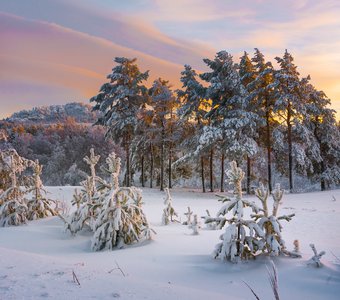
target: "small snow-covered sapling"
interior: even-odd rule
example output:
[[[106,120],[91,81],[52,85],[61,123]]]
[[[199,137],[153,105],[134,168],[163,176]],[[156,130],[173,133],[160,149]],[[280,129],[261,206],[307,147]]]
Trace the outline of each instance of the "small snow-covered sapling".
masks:
[[[294,257],[301,257],[297,252],[291,252],[287,251],[285,247],[285,243],[281,235],[282,228],[281,221],[282,220],[290,221],[294,216],[296,214],[277,216],[280,202],[283,196],[284,190],[281,189],[279,184],[276,185],[274,190],[272,194],[273,200],[273,205],[272,212],[270,212],[267,204],[269,193],[268,189],[265,188],[261,182],[260,187],[255,190],[255,194],[262,204],[262,212],[251,216],[258,220],[257,224],[264,230],[265,234],[264,238],[260,244],[264,246],[258,250],[266,251],[271,255],[278,255],[282,253]]]
[[[247,259],[254,256],[259,246],[258,244],[259,238],[264,238],[265,234],[258,224],[253,220],[246,220],[243,218],[245,209],[249,207],[253,213],[257,214],[259,212],[259,208],[254,203],[242,198],[242,180],[244,177],[244,173],[241,168],[237,167],[236,161],[230,162],[230,170],[228,170],[227,175],[229,180],[234,186],[234,198],[224,197],[221,199],[224,204],[219,211],[216,218],[204,221],[208,224],[210,220],[218,223],[218,227],[221,228],[228,222],[225,231],[220,237],[221,242],[217,244],[213,253],[214,258],[219,258],[222,260],[228,260],[235,263],[243,259]],[[226,216],[229,212],[232,214],[231,218],[227,218]]]
[[[187,220],[183,222],[183,225],[190,225],[192,223],[191,219],[193,212],[193,210],[192,212],[189,206],[188,207],[188,211],[185,213],[184,214],[187,218]]]
[[[163,225],[167,225],[171,222],[179,222],[173,217],[178,217],[178,215],[177,213],[172,206],[172,200],[169,189],[167,188],[165,188],[165,194],[166,192],[164,203],[166,207],[163,210],[162,223]]]
[[[319,254],[317,251],[314,244],[310,244],[310,246],[314,254],[314,255],[307,263],[307,265],[315,265],[317,267],[321,267],[322,265],[321,261],[321,257],[327,253],[325,251],[321,251]]]
[[[189,225],[188,227],[193,230],[192,234],[194,235],[198,235],[199,233],[199,229],[200,227],[197,217],[196,213],[193,218],[193,220]]]

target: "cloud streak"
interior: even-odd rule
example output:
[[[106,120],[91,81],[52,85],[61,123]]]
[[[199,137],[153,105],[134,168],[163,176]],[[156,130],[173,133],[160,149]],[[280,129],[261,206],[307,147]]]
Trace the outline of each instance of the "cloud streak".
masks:
[[[1,39],[0,56],[1,64],[0,79],[26,81],[33,86],[30,91],[33,100],[32,91],[45,84],[55,93],[59,86],[62,97],[69,92],[70,96],[85,100],[97,90],[111,69],[113,56],[137,57],[142,70],[151,69],[152,78],[159,76],[169,79],[178,87],[180,73],[183,64],[189,63],[196,69],[205,69],[202,58],[213,57],[215,52],[224,49],[232,53],[236,60],[244,50],[253,53],[253,48],[258,46],[268,60],[274,61],[274,56],[281,56],[286,48],[292,53],[302,75],[310,74],[316,87],[325,91],[332,100],[334,107],[339,111],[340,103],[339,73],[340,67],[340,43],[336,37],[340,35],[340,2],[336,0],[289,0],[283,1],[261,0],[228,1],[224,0],[175,0],[171,1],[153,0],[128,0],[122,1],[100,0],[12,0],[0,2],[0,35]],[[6,101],[0,89],[0,103]],[[46,97],[46,104],[53,99],[52,95]]]
[[[30,86],[28,95],[22,90],[13,90],[12,96],[9,88],[1,87],[0,92],[0,104],[3,108],[13,98],[18,100],[18,106],[25,103],[20,102],[19,96],[21,91],[22,99],[35,103],[34,97],[40,93],[44,98],[44,105],[56,100],[55,94],[47,93],[45,89],[39,90],[42,85],[53,86],[54,91],[59,87],[61,91],[59,102],[74,100],[86,101],[97,92],[102,83],[106,81],[106,76],[113,66],[112,59],[116,56],[138,57],[139,65],[142,70],[151,70],[151,81],[159,76],[168,79],[179,87],[179,76],[182,66],[143,53],[138,51],[117,45],[109,41],[55,25],[34,21],[30,21],[6,14],[0,14],[0,35],[4,46],[1,50],[0,61],[1,67],[1,80],[6,78],[7,86],[14,87],[16,82],[27,82],[26,86]],[[7,108],[1,111],[3,117],[14,111]],[[69,97],[65,97],[65,90],[72,91]],[[73,97],[78,99],[69,99]]]

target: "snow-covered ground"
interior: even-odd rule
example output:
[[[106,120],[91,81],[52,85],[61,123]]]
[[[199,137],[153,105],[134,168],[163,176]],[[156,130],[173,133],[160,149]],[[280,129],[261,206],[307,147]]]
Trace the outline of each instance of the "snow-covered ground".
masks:
[[[157,233],[151,241],[141,245],[113,251],[91,252],[90,247],[91,234],[85,233],[73,237],[63,232],[63,222],[57,217],[30,222],[27,226],[0,228],[0,299],[115,299],[243,299],[255,299],[244,283],[248,283],[262,299],[273,299],[266,268],[270,262],[267,257],[239,264],[224,263],[212,258],[211,253],[218,242],[221,231],[205,230],[203,225],[199,235],[193,236],[187,226],[176,223],[166,226],[161,225],[164,193],[155,190],[143,189],[145,206],[144,210],[153,228]],[[295,213],[296,217],[289,223],[284,223],[283,236],[289,249],[293,248],[293,241],[298,238],[302,255],[301,260],[284,257],[274,258],[279,277],[279,291],[282,299],[340,299],[340,190],[334,191],[285,195],[280,209],[283,214]],[[183,220],[188,206],[199,216],[205,215],[206,208],[214,215],[221,205],[213,194],[186,190],[172,190],[173,205]],[[314,243],[318,251],[325,250],[326,254],[322,259],[324,266],[320,268],[307,266],[306,262],[312,255],[309,243]],[[73,187],[49,188],[52,196],[71,202]],[[80,285],[76,283],[73,274],[78,278]]]

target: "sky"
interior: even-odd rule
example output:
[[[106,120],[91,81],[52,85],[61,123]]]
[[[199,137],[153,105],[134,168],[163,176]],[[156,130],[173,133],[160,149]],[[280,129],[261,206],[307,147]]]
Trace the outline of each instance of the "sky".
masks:
[[[89,103],[89,98],[97,94],[101,85],[107,81],[106,77],[114,66],[113,60],[115,56],[136,57],[141,71],[150,70],[150,82],[159,77],[169,80],[176,89],[181,87],[179,79],[184,64],[189,64],[198,71],[206,70],[202,58],[213,58],[216,52],[223,50],[230,52],[237,63],[244,50],[252,56],[255,48],[259,48],[268,60],[274,62],[276,56],[282,56],[286,48],[293,56],[302,76],[311,75],[312,81],[316,88],[325,92],[332,102],[332,108],[337,111],[337,118],[340,119],[340,0],[208,0],[57,0],[0,0],[0,118],[6,117],[16,111],[37,106],[75,102]]]

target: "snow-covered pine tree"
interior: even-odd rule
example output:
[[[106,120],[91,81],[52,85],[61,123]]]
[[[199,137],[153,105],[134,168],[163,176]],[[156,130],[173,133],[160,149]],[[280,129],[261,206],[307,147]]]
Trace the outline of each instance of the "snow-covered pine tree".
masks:
[[[293,181],[293,173],[294,165],[303,170],[307,167],[311,165],[308,161],[308,157],[305,150],[312,146],[314,138],[311,131],[303,124],[302,120],[308,117],[306,113],[306,107],[308,96],[303,93],[303,86],[309,81],[309,77],[300,80],[296,65],[293,62],[293,56],[286,50],[282,58],[278,57],[276,59],[281,68],[274,73],[274,80],[270,87],[274,89],[276,99],[273,110],[277,118],[282,123],[278,127],[274,129],[274,147],[277,152],[279,157],[286,156],[283,154],[288,153],[288,170],[289,188],[292,193],[294,188]]]
[[[76,190],[73,196],[72,204],[77,206],[75,211],[68,217],[61,216],[61,217],[65,223],[65,230],[69,232],[74,235],[85,227],[88,227],[91,231],[95,220],[95,219],[102,204],[98,199],[99,196],[97,192],[97,184],[101,186],[101,190],[105,190],[106,186],[105,182],[97,176],[95,171],[95,167],[99,160],[100,156],[94,154],[94,150],[92,147],[90,150],[90,156],[85,156],[84,161],[90,166],[91,175],[89,176],[83,181],[81,183],[82,188],[80,193]],[[107,159],[107,162],[111,160],[112,153]]]
[[[193,211],[192,212],[190,208],[188,205],[187,212],[183,214],[186,216],[187,220],[182,223],[184,225],[190,225],[192,223],[192,219]]]
[[[254,220],[244,220],[243,217],[245,208],[249,207],[254,213],[258,213],[260,209],[254,203],[242,198],[242,181],[244,177],[244,173],[241,168],[237,167],[236,161],[232,161],[230,164],[230,170],[227,171],[227,175],[230,181],[234,186],[234,198],[223,197],[219,200],[225,203],[218,212],[216,218],[206,219],[208,223],[212,221],[218,222],[221,229],[227,222],[228,224],[224,232],[219,238],[223,241],[216,245],[213,256],[222,260],[228,260],[234,263],[236,263],[243,259],[254,257],[258,249],[262,249],[263,246],[260,239],[265,236],[263,231]],[[226,215],[230,212],[232,213],[232,217],[227,219]]]
[[[153,150],[152,152],[153,147],[154,137],[155,135],[152,129],[152,122],[154,114],[154,110],[150,103],[152,98],[147,97],[145,103],[141,107],[138,116],[138,120],[136,130],[136,136],[133,141],[132,150],[133,148],[132,164],[135,166],[134,169],[141,172],[140,180],[142,187],[145,187],[145,184],[148,177],[150,178],[150,189],[153,185]],[[150,157],[150,160],[147,159]]]
[[[141,190],[134,187],[119,187],[118,177],[120,172],[120,159],[116,157],[113,152],[107,159],[108,168],[106,169],[110,174],[111,182],[106,185],[107,189],[99,195],[98,200],[102,205],[93,227],[94,233],[91,247],[93,251],[99,251],[103,249],[109,249],[120,248],[130,244],[140,242],[151,238],[151,230],[145,215],[142,209],[142,197]]]
[[[40,218],[44,218],[50,216],[55,216],[58,214],[55,210],[56,205],[55,201],[47,198],[47,192],[44,188],[40,176],[42,172],[42,165],[40,165],[38,160],[35,160],[33,166],[32,186],[27,189],[27,193],[31,193],[31,197],[27,203],[28,210],[27,215],[28,220],[35,220]]]
[[[232,56],[225,51],[221,51],[216,54],[215,60],[205,59],[203,60],[213,71],[201,74],[200,77],[210,84],[207,90],[207,95],[212,101],[212,108],[207,115],[211,120],[210,125],[206,127],[200,139],[201,147],[206,147],[215,144],[219,144],[221,148],[222,153],[224,153],[228,159],[240,161],[247,156],[253,156],[257,151],[257,145],[254,139],[256,131],[256,123],[257,115],[249,110],[249,104],[247,98],[247,92],[241,82],[241,79],[233,60]]]
[[[272,212],[270,212],[267,203],[269,192],[261,182],[259,189],[258,187],[255,191],[255,194],[260,201],[261,201],[262,207],[261,213],[252,216],[258,221],[257,223],[260,227],[265,233],[262,241],[263,249],[258,249],[271,255],[277,255],[284,254],[289,255],[293,257],[300,257],[298,253],[286,251],[285,243],[281,235],[282,227],[280,220],[284,220],[289,221],[296,215],[294,214],[279,216],[277,216],[279,206],[281,202],[283,195],[284,190],[280,189],[280,184],[276,184],[275,188],[272,193],[273,200],[273,207]]]
[[[242,83],[246,90],[248,95],[250,95],[252,91],[252,86],[251,84],[255,81],[256,77],[255,71],[255,67],[249,57],[248,53],[245,50],[243,56],[241,56],[239,66],[238,66],[240,78]],[[248,154],[247,157],[247,174],[246,179],[247,194],[250,194],[251,174],[251,158]],[[248,104],[250,105],[249,109],[256,112],[255,106],[256,102],[251,98],[249,98]],[[258,132],[258,127],[257,125],[256,132]]]
[[[118,142],[124,147],[126,154],[126,172],[125,181],[127,186],[130,186],[131,182],[130,156],[131,156],[130,146],[133,139],[137,123],[137,116],[141,106],[144,102],[145,94],[147,90],[143,83],[149,76],[148,72],[141,73],[136,63],[136,58],[132,59],[128,59],[123,57],[117,57],[113,60],[118,64],[112,69],[112,73],[106,77],[111,81],[104,84],[100,89],[99,94],[91,98],[89,102],[95,102],[94,110],[101,111],[101,116],[95,123],[107,127],[107,131],[106,135],[111,137]]]
[[[337,127],[335,115],[335,111],[329,108],[330,103],[330,99],[326,96],[324,92],[316,90],[312,84],[308,84],[305,88],[304,92],[308,94],[308,102],[306,106],[307,114],[308,118],[302,120],[305,124],[314,135],[315,139],[315,143],[307,151],[307,155],[312,160],[313,168],[313,177],[320,181],[321,189],[323,192],[331,183],[338,184],[340,181],[340,132]]]
[[[184,69],[181,73],[181,81],[183,85],[181,91],[180,89],[176,90],[177,95],[182,106],[178,110],[178,114],[182,123],[186,122],[184,125],[186,127],[190,126],[191,122],[187,122],[189,120],[195,120],[196,124],[191,131],[191,134],[185,138],[182,145],[188,153],[176,163],[178,164],[190,158],[195,157],[193,153],[199,144],[199,137],[202,133],[203,127],[206,122],[205,116],[210,108],[209,102],[205,98],[206,90],[203,86],[197,79],[197,72],[189,65],[185,65]],[[204,153],[200,153],[200,170],[203,192],[205,192],[204,159]]]
[[[156,139],[155,143],[159,146],[160,150],[160,190],[163,191],[164,189],[165,167],[165,147],[168,146],[169,168],[169,184],[171,181],[171,173],[172,163],[171,159],[172,155],[172,147],[173,139],[172,141],[173,133],[172,129],[173,123],[173,119],[175,116],[175,109],[177,102],[171,89],[171,84],[170,86],[169,81],[159,78],[153,82],[153,84],[149,91],[151,98],[151,104],[154,110],[153,123],[154,131],[156,135]],[[171,187],[171,183],[169,186],[169,189]]]
[[[194,235],[198,235],[199,233],[200,225],[198,221],[197,215],[196,213],[193,217],[193,221],[190,223],[188,227],[193,230],[192,234]]]
[[[18,225],[23,224],[27,222],[27,200],[25,197],[26,191],[22,190],[18,181],[17,175],[21,174],[32,162],[19,156],[15,149],[8,149],[10,150],[0,151],[0,164],[1,169],[8,173],[11,183],[10,187],[8,188],[0,194],[0,226],[4,227],[5,226]]]
[[[141,191],[134,187],[122,187],[115,190],[104,199],[107,201],[97,219],[94,227],[95,231],[92,241],[91,247],[93,251],[99,251],[105,249],[111,250],[115,248],[121,248],[127,245],[144,241],[151,238],[151,231],[145,215],[141,207]]]
[[[164,199],[165,208],[163,209],[162,222],[163,225],[167,225],[171,222],[177,221],[173,218],[175,217],[178,217],[178,215],[172,205],[172,200],[169,189],[167,188],[165,188],[165,201]]]
[[[243,75],[244,80],[249,80],[247,86],[249,102],[253,105],[253,109],[263,122],[259,131],[265,133],[258,135],[263,137],[263,140],[259,140],[259,145],[264,145],[267,153],[267,180],[270,193],[272,190],[272,149],[273,139],[272,134],[275,127],[275,120],[273,112],[273,108],[275,100],[273,89],[271,88],[274,78],[274,70],[271,62],[266,62],[263,54],[256,47],[253,58],[251,60],[255,69],[248,75]],[[249,79],[255,79],[250,81]]]

